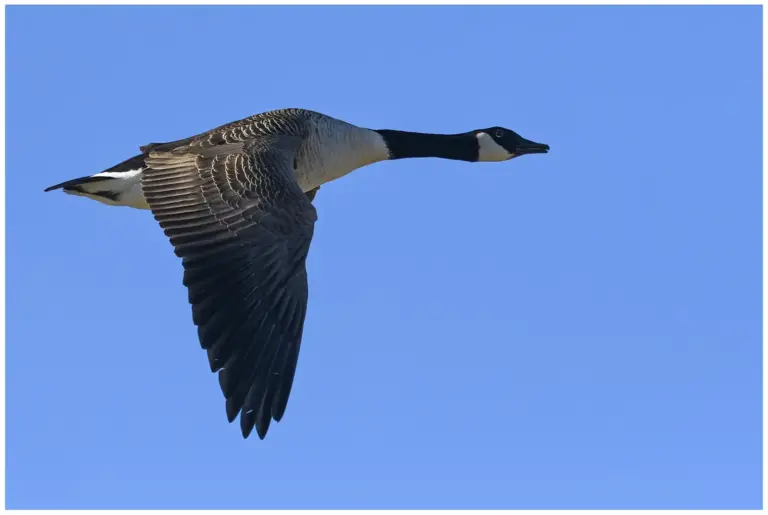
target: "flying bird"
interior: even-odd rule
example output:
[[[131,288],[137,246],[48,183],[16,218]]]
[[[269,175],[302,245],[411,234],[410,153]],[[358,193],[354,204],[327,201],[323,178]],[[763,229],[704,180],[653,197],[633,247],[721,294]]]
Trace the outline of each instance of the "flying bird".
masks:
[[[290,108],[264,112],[185,139],[140,147],[141,153],[99,173],[63,182],[45,189],[86,197],[108,205],[150,210],[169,239],[176,255],[182,259],[183,283],[187,289],[200,344],[207,351],[211,372],[217,372],[230,424],[240,415],[241,434],[247,439],[255,426],[259,438],[264,440],[272,420],[282,420],[294,380],[308,301],[307,258],[317,216],[313,201],[321,186],[366,165],[387,160],[430,157],[473,162],[505,161],[527,154],[547,153],[550,146],[527,140],[513,131],[499,126],[453,134],[434,134],[360,127],[314,111]]]

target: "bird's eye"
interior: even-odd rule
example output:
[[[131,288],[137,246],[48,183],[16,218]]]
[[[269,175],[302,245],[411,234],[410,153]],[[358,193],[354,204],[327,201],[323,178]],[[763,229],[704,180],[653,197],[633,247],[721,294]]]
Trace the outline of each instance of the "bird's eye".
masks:
[[[503,130],[499,129],[497,131],[496,129],[495,135],[498,139],[499,138],[503,137]]]

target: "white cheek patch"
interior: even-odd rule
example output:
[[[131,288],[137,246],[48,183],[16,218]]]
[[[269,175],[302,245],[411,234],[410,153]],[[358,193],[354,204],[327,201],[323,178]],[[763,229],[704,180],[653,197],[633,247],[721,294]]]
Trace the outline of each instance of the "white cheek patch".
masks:
[[[483,132],[479,132],[476,136],[478,140],[479,150],[478,161],[504,161],[515,157],[515,155],[510,153],[500,145],[489,135]]]

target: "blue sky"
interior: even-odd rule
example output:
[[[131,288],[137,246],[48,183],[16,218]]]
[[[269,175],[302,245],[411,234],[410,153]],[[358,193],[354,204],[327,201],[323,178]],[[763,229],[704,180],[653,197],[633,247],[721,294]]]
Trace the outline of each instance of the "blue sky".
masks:
[[[761,504],[761,141],[761,7],[509,7],[11,7],[7,9],[7,507],[12,508],[759,508]],[[322,188],[316,200],[319,217],[309,259],[310,305],[296,379],[285,417],[264,440],[242,438],[237,424],[227,425],[222,394],[196,338],[177,257],[150,214],[41,190],[51,184],[99,171],[135,154],[140,144],[178,139],[264,110],[303,106],[368,127],[451,133],[500,124],[553,147],[550,155],[486,164],[417,160],[375,164]]]

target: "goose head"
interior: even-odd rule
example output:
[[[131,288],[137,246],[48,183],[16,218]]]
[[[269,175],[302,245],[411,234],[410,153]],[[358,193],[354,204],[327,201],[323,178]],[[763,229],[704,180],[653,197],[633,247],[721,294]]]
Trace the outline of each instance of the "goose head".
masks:
[[[376,131],[383,139],[387,149],[389,159],[433,157],[474,162],[493,162],[504,161],[527,154],[544,153],[549,152],[549,145],[534,142],[524,138],[512,130],[496,126],[457,134],[443,134],[423,133],[385,129]]]
[[[473,131],[473,135],[477,139],[478,149],[477,161],[483,162],[494,161],[504,161],[527,154],[549,153],[549,145],[534,142],[524,138],[512,130],[502,127],[495,126],[490,128]]]

